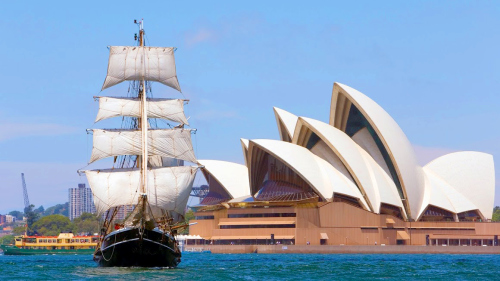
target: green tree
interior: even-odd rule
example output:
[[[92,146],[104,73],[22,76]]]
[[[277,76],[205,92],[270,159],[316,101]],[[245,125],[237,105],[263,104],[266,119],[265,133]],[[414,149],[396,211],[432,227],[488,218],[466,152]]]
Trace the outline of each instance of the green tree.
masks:
[[[193,220],[195,217],[193,210],[190,209],[186,212],[185,217],[185,223],[188,225],[190,220]],[[189,234],[189,226],[187,226],[180,234],[185,234],[185,235]]]
[[[58,214],[63,215],[68,217],[69,215],[68,208],[69,210],[69,203],[67,202],[63,204],[58,204],[54,206],[48,208],[44,211],[43,216],[53,215],[54,214]]]
[[[42,204],[41,206],[40,206],[36,209],[34,211],[39,214],[43,214],[45,210]]]
[[[15,227],[13,230],[13,234],[16,235],[21,235],[25,233],[25,227],[23,226],[17,226],[19,227]]]
[[[50,215],[43,217],[33,224],[33,230],[40,235],[49,236],[56,236],[63,232],[74,232],[74,226],[68,218],[62,215]]]
[[[25,208],[25,214],[27,222],[28,227],[27,234],[29,235],[33,235],[34,233],[33,224],[37,221],[40,216],[40,214],[36,211],[33,210],[35,206],[34,205],[30,205],[30,206]]]
[[[15,219],[17,220],[22,220],[24,215],[24,213],[19,211],[12,211],[8,213],[10,214],[8,215],[11,215],[17,218]]]
[[[75,227],[75,233],[83,233],[90,234],[97,233],[99,232],[100,222],[99,224],[99,219],[96,215],[89,213],[83,213],[80,217],[73,219],[73,223]]]
[[[497,222],[499,222],[500,220],[500,206],[497,206],[495,207],[494,208],[492,217],[492,221]]]
[[[9,245],[14,244],[14,236],[12,235],[5,235],[7,236],[0,237],[0,245]]]

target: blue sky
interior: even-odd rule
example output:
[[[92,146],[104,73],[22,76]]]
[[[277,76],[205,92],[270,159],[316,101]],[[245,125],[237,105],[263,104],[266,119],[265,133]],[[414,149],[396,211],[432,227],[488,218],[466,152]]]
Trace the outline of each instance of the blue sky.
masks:
[[[422,164],[446,153],[462,150],[486,151],[500,161],[500,145],[499,49],[500,3],[491,1],[253,1],[174,1],[82,1],[11,1],[1,4],[0,23],[3,27],[0,45],[0,76],[3,82],[0,91],[0,213],[23,208],[20,172],[25,172],[31,203],[47,207],[67,201],[67,189],[86,179],[76,173],[76,169],[84,168],[90,156],[91,138],[85,134],[85,128],[107,128],[116,126],[116,119],[93,125],[97,107],[91,96],[98,95],[124,96],[127,89],[127,82],[99,93],[106,74],[109,45],[132,45],[137,28],[132,20],[144,18],[148,45],[177,47],[176,58],[178,75],[183,95],[158,84],[152,86],[156,97],[186,97],[192,101],[186,108],[192,126],[199,130],[193,141],[199,159],[217,159],[244,163],[239,138],[279,138],[272,107],[276,106],[298,115],[328,121],[332,83],[337,81],[358,89],[381,105],[399,124],[412,143]],[[495,204],[500,205],[498,183]],[[107,162],[89,167],[105,167]]]

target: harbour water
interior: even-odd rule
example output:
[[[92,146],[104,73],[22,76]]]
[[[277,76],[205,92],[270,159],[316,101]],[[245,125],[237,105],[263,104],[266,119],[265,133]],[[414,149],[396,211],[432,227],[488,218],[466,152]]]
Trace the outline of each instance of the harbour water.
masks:
[[[115,268],[99,268],[92,260],[92,256],[84,255],[5,256],[0,254],[0,280],[162,280],[323,280],[327,279],[348,280],[370,279],[375,280],[383,279],[428,280],[498,280],[500,271],[500,255],[406,254],[221,254],[199,253],[184,253],[182,262],[177,269]]]

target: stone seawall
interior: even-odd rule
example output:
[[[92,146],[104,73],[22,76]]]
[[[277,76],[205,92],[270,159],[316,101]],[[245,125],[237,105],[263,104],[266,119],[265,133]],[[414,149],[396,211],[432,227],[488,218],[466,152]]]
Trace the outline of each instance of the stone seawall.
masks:
[[[308,245],[310,246],[298,245],[186,245],[183,251],[194,252],[210,251],[212,253],[322,253],[320,254],[335,253],[366,254],[500,254],[500,246],[493,247],[487,246],[398,246],[394,245],[382,246],[334,246],[330,245],[318,246]]]

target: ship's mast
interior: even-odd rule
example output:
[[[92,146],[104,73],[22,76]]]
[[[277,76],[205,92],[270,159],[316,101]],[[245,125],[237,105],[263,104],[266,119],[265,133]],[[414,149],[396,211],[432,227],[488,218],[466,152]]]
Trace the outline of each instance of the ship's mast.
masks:
[[[140,91],[139,96],[142,102],[141,114],[141,118],[140,122],[142,137],[142,146],[141,169],[142,183],[141,190],[144,198],[145,198],[147,189],[147,174],[148,152],[148,121],[147,117],[146,96],[146,87],[144,77],[140,83]],[[139,42],[141,47],[144,47],[144,37],[143,20],[141,20],[140,25]],[[143,61],[141,65],[142,69],[142,73],[145,73],[145,58],[143,53]]]

